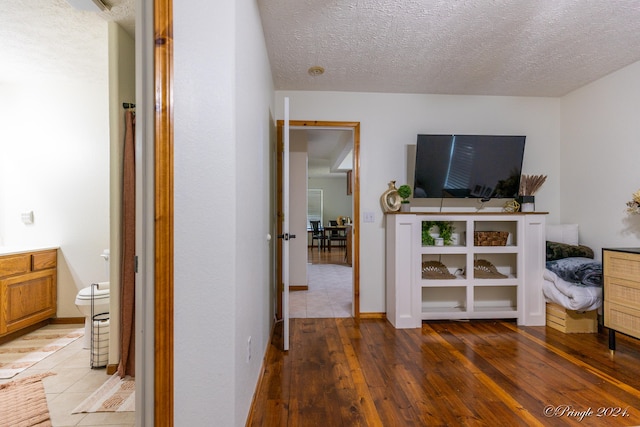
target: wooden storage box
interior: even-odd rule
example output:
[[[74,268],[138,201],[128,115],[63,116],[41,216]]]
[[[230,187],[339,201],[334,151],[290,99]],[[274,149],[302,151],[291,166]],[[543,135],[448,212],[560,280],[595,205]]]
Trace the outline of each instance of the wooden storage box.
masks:
[[[546,303],[546,325],[552,328],[565,333],[596,333],[598,329],[597,326],[597,310],[585,311],[581,311],[569,310],[564,307],[554,303]]]

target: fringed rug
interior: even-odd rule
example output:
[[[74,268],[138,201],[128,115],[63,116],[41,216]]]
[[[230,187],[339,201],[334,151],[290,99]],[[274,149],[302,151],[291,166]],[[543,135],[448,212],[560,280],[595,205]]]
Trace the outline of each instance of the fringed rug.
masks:
[[[0,379],[7,379],[12,378],[19,373],[71,343],[84,335],[84,328],[79,328],[75,325],[67,327],[63,327],[49,325],[15,339],[0,346]]]
[[[116,412],[120,412],[135,411],[135,380],[127,375],[123,380],[115,373],[97,390],[77,407],[72,413]]]
[[[4,384],[0,384],[0,426],[25,427],[37,426],[40,427],[51,427],[51,422],[44,387],[41,380],[45,377],[56,374],[50,372],[27,377],[9,382]]]

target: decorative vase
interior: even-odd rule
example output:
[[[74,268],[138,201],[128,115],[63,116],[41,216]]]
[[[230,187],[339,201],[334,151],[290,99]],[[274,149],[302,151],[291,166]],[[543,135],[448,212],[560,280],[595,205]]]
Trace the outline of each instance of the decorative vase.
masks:
[[[399,210],[401,206],[401,199],[395,186],[395,181],[390,181],[388,185],[388,189],[383,192],[380,199],[382,207],[384,212],[395,212]]]
[[[520,204],[520,211],[523,212],[534,212],[535,210],[535,196],[531,195],[521,195],[523,196],[519,196],[517,200]]]
[[[408,202],[401,202],[400,211],[403,212],[410,212],[410,203]]]

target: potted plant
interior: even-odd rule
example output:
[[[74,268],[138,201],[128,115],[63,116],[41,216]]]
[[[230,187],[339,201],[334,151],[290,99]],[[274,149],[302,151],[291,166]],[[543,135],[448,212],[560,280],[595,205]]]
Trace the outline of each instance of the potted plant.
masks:
[[[397,191],[398,191],[398,195],[402,198],[401,205],[401,209],[399,209],[403,212],[408,212],[409,210],[409,197],[411,196],[412,192],[411,187],[408,185],[404,184],[399,187]]]
[[[443,245],[448,246],[453,244],[452,237],[454,229],[454,225],[453,222],[447,221],[422,221],[422,246],[435,246],[435,240],[434,236],[436,236],[443,239]]]

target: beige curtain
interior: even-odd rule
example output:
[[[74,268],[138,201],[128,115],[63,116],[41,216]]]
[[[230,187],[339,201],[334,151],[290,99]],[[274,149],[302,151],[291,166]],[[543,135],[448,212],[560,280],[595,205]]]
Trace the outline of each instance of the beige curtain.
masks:
[[[121,316],[120,323],[121,355],[117,373],[121,378],[127,375],[135,376],[135,256],[135,116],[135,112],[128,109],[125,113],[125,137],[123,155],[123,183],[122,206],[122,249],[121,272]]]

